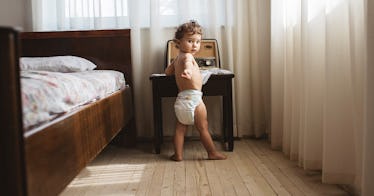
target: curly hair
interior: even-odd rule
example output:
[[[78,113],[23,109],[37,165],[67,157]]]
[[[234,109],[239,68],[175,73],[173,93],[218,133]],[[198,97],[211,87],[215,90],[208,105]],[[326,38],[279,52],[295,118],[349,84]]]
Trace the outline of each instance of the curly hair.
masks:
[[[202,35],[202,28],[197,22],[197,21],[192,20],[188,22],[183,24],[178,27],[176,33],[175,31],[175,35],[174,39],[180,40],[186,33],[191,34],[198,34]]]

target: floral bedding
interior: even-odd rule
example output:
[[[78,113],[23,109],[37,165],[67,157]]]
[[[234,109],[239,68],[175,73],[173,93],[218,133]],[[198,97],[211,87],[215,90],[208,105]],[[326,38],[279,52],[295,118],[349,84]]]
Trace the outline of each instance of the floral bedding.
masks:
[[[87,103],[103,98],[124,87],[126,83],[123,73],[110,70],[94,70],[90,71],[66,73],[42,71],[21,71],[21,88],[23,108],[23,121],[25,129],[35,126],[52,119],[59,115],[72,110]]]

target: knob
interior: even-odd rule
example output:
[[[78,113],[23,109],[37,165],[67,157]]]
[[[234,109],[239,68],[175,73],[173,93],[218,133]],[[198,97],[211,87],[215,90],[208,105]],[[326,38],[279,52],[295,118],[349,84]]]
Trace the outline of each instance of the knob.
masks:
[[[210,60],[206,60],[206,63],[205,64],[209,66],[209,64],[210,66],[212,62]]]

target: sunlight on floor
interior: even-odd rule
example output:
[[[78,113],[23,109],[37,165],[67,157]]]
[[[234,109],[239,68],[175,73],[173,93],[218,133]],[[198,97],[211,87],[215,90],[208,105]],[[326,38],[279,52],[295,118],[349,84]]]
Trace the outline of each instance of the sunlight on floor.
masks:
[[[79,176],[78,176],[72,181],[68,187],[81,187],[88,186],[103,185],[112,184],[131,183],[135,183],[140,182],[146,166],[146,164],[110,164],[112,165],[98,166],[89,166],[84,169]]]

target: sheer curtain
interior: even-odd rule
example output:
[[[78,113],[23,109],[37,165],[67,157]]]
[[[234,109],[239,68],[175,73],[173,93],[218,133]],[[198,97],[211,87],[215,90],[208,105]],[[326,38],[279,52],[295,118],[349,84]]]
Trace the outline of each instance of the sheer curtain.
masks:
[[[363,161],[363,178],[362,195],[374,195],[374,188],[373,184],[374,178],[374,141],[374,121],[371,119],[374,119],[374,56],[369,54],[374,54],[374,1],[366,1],[367,15],[367,23],[366,21],[368,31],[367,40],[368,45],[367,46],[368,61],[367,65],[366,74],[367,81],[366,82],[366,96],[365,102],[366,106],[365,111],[365,126],[364,139],[363,146],[364,144]]]
[[[366,6],[364,0],[275,0],[270,3],[272,8],[271,55],[271,94],[272,111],[271,118],[271,142],[273,148],[280,148],[293,160],[297,160],[300,166],[306,169],[322,170],[323,182],[349,185],[357,190],[361,189],[363,150],[363,144],[365,129],[365,120],[366,68]]]
[[[121,28],[131,28],[132,38],[132,54],[135,97],[135,110],[139,137],[153,137],[152,97],[151,82],[148,77],[153,73],[162,73],[165,65],[165,55],[166,41],[172,39],[177,25],[192,19],[197,20],[204,28],[204,38],[216,38],[219,44],[222,64],[222,68],[231,70],[235,73],[234,84],[234,123],[236,136],[262,136],[269,130],[270,106],[270,0],[238,0],[234,1],[228,0],[32,0],[33,26],[34,31]],[[210,129],[213,133],[218,135],[222,133],[222,116],[221,99],[217,97],[204,97],[208,110],[208,117]],[[164,131],[165,135],[172,135],[174,131],[175,119],[172,105],[174,98],[163,99]],[[188,134],[193,135],[196,131],[190,130]]]

